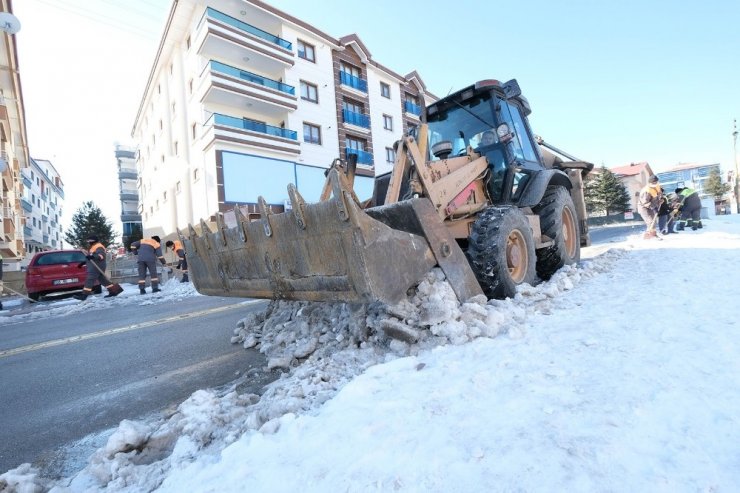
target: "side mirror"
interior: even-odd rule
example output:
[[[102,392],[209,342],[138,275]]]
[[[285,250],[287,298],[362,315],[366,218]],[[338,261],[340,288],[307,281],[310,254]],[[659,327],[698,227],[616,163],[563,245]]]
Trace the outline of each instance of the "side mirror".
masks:
[[[506,99],[510,99],[515,98],[522,95],[521,90],[516,79],[512,79],[504,84],[503,87],[504,94]]]

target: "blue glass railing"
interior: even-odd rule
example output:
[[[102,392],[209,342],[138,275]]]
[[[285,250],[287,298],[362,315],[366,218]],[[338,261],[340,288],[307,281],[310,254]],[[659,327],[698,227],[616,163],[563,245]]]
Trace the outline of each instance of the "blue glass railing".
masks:
[[[209,120],[213,119],[215,124],[228,126],[257,132],[293,140],[297,140],[297,132],[292,130],[282,128],[269,125],[265,123],[245,118],[240,118],[214,113]]]
[[[33,232],[31,227],[27,226],[25,226],[23,227],[24,235],[27,236],[31,236]]]
[[[421,115],[421,107],[409,101],[404,101],[404,108],[406,112],[411,113],[415,115]]]
[[[354,149],[347,147],[346,150],[346,155],[355,154],[358,156],[357,163],[360,164],[365,164],[369,165],[373,164],[373,154],[362,150]]]
[[[239,29],[253,35],[282,47],[288,50],[292,50],[292,43],[277,36],[262,30],[254,26],[234,18],[214,9],[209,7],[206,10],[204,15],[216,20],[223,22]]]
[[[33,204],[29,201],[24,198],[21,198],[21,203],[22,207],[25,211],[30,212],[33,210]]]
[[[340,83],[348,86],[363,92],[368,92],[367,85],[367,81],[352,75],[344,71],[340,71]]]
[[[280,91],[291,95],[295,95],[295,88],[292,86],[243,70],[213,60],[209,62],[212,70],[239,78],[243,80],[247,81]]]
[[[22,179],[25,186],[28,187],[32,187],[33,184],[30,178],[29,178],[24,175],[22,175]]]
[[[342,109],[343,122],[366,128],[370,128],[370,121],[368,116],[345,109]]]

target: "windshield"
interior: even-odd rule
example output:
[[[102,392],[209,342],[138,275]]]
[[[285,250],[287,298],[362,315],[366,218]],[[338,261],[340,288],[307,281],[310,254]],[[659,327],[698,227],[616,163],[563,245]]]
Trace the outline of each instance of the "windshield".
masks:
[[[449,157],[453,157],[464,154],[468,146],[476,149],[482,145],[491,145],[498,142],[494,125],[493,113],[490,93],[484,93],[459,104],[453,103],[446,105],[434,114],[428,116],[427,121],[429,130],[428,135],[428,149],[442,141],[449,141],[452,145],[452,152]],[[430,154],[431,161],[439,159]]]

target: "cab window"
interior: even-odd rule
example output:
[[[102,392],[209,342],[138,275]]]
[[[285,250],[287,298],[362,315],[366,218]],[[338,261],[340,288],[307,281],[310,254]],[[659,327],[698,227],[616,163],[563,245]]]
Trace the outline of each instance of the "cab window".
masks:
[[[536,162],[538,158],[524,120],[518,107],[504,100],[500,100],[500,115],[501,121],[507,123],[515,136],[511,143],[513,154],[520,160]]]

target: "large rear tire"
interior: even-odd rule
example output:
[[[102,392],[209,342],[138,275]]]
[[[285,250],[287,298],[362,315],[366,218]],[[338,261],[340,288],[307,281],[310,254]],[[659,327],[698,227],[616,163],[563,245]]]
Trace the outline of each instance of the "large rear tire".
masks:
[[[550,279],[555,272],[565,265],[577,263],[580,259],[580,235],[576,210],[572,198],[566,189],[560,186],[548,187],[542,200],[533,210],[540,218],[541,233],[554,240],[554,245],[537,250],[537,261],[536,265],[537,275],[544,280]]]
[[[466,253],[472,268],[485,294],[490,298],[514,297],[518,285],[525,283],[533,284],[536,277],[534,240],[531,227],[526,217],[519,209],[512,207],[489,207],[480,213],[472,228]]]

